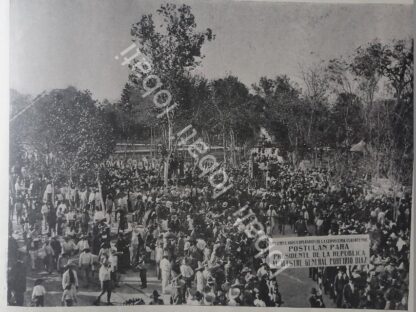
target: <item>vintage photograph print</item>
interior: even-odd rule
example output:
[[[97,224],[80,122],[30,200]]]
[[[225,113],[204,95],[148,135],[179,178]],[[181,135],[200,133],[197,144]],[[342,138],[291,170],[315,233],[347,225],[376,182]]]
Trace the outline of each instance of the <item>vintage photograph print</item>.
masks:
[[[411,235],[413,151],[413,4],[304,3],[218,0],[10,0],[9,216],[8,220],[7,305],[29,307],[167,305],[273,307],[408,310],[411,279],[409,275]]]

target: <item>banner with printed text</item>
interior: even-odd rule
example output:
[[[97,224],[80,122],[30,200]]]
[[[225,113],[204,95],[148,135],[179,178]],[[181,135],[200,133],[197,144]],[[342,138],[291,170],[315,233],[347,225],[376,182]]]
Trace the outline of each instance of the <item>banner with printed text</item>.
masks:
[[[288,266],[294,268],[324,267],[333,266],[338,266],[361,265],[369,264],[370,252],[370,239],[368,234],[360,234],[356,235],[320,236],[274,238],[272,245],[269,249],[268,265],[272,268],[277,269]]]

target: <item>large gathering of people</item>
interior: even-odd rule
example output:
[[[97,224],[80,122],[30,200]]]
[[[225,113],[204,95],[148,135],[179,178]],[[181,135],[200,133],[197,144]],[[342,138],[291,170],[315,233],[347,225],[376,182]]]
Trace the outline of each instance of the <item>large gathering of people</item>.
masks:
[[[329,303],[323,299],[326,294],[337,308],[407,309],[409,278],[409,254],[411,199],[410,194],[391,195],[374,193],[367,181],[354,172],[336,181],[332,172],[323,168],[300,170],[285,162],[276,162],[269,173],[267,186],[261,187],[250,178],[247,162],[228,172],[234,187],[215,200],[212,196],[213,189],[205,177],[199,178],[198,167],[181,163],[170,173],[170,187],[163,186],[163,177],[154,166],[142,166],[126,161],[108,161],[102,165],[106,176],[101,183],[86,184],[81,181],[58,183],[39,172],[29,172],[23,167],[14,167],[11,173],[12,186],[10,191],[8,300],[10,304],[43,306],[48,292],[47,282],[37,278],[33,291],[31,303],[23,301],[28,286],[27,275],[42,271],[59,274],[62,281],[62,304],[68,306],[76,305],[78,288],[89,289],[100,284],[101,292],[92,304],[99,305],[102,300],[111,305],[112,291],[121,283],[123,275],[138,273],[141,288],[146,290],[148,274],[154,274],[160,282],[161,294],[156,290],[152,291],[151,300],[127,300],[125,304],[173,304],[277,307],[285,304],[280,291],[279,276],[266,260],[267,253],[257,258],[256,239],[265,234],[270,236],[294,234],[300,236],[315,235],[370,234],[370,265],[309,268],[309,277],[317,282],[309,297],[304,300],[313,307],[323,307]],[[249,237],[245,230],[254,221],[262,224],[265,231]],[[246,206],[250,212],[249,217],[241,208]],[[169,303],[162,298],[169,293]],[[261,248],[268,248],[265,239]]]

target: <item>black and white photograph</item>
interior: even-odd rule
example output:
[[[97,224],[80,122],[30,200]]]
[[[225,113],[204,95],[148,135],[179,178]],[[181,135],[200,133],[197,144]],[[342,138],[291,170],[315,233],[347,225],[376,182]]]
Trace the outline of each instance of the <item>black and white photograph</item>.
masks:
[[[7,306],[24,307],[75,307],[161,305],[342,309],[411,310],[414,301],[412,205],[414,109],[414,16],[412,3],[359,3],[221,0],[10,0],[10,57],[9,115],[4,126],[9,129],[8,204],[7,283]]]

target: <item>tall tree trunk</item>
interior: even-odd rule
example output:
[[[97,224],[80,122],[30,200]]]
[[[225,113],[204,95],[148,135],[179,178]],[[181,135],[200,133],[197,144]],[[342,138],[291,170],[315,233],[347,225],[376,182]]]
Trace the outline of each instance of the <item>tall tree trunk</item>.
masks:
[[[236,166],[235,158],[234,143],[233,131],[231,128],[230,135],[230,154],[231,166],[234,167]]]
[[[150,155],[150,160],[152,163],[152,169],[153,167],[153,155],[152,150],[153,152],[152,148],[153,150],[153,134],[152,127],[150,127],[150,145],[149,149]]]
[[[227,160],[226,145],[226,139],[225,126],[223,125],[222,129],[223,145],[223,150],[224,158],[223,156],[224,162],[224,168],[225,168],[227,164]]]
[[[169,183],[169,165],[170,157],[168,156],[166,156],[164,162],[164,176],[163,174],[164,180],[164,186],[167,187],[168,187]]]
[[[105,211],[104,200],[103,195],[101,182],[99,177],[99,173],[97,170],[97,182],[100,195],[101,203],[102,212],[103,211]]]

